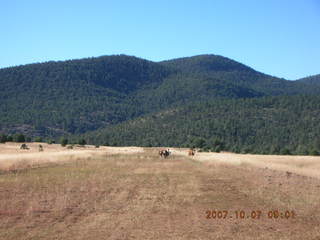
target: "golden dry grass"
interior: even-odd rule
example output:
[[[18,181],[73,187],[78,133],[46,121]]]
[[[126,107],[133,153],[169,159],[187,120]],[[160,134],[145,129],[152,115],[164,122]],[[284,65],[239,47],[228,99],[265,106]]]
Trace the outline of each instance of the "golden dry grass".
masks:
[[[285,172],[289,171],[300,175],[318,178],[320,179],[320,156],[304,156],[272,155],[265,155],[243,154],[237,154],[225,152],[221,153],[213,153],[199,152],[192,158],[199,161],[211,163],[220,162],[233,165],[248,165],[257,167],[262,168],[268,168],[280,171]],[[187,149],[174,149],[173,152],[180,155],[187,156]]]
[[[158,149],[146,149],[136,148],[128,149],[112,148],[91,149],[91,155],[86,155],[89,149],[75,150],[75,158],[60,162],[41,163],[38,168],[21,169],[17,171],[3,171],[0,175],[0,240],[63,239],[190,239],[317,239],[320,235],[320,181],[315,178],[294,174],[287,176],[285,172],[271,169],[259,168],[251,164],[232,165],[214,160],[199,162],[176,152],[166,160],[158,157]],[[295,211],[296,218],[287,218],[269,219],[266,213],[271,210]],[[262,211],[261,219],[237,219],[234,212],[240,210],[250,213],[254,211]],[[227,210],[229,214],[227,219],[206,219],[206,210]],[[47,152],[48,157],[52,153]]]
[[[19,148],[21,144],[15,143],[7,143],[5,144],[0,144],[0,171],[11,171],[19,169],[34,168],[45,165],[52,164],[62,163],[82,159],[86,159],[98,156],[103,156],[107,154],[130,154],[139,152],[143,152],[143,148],[133,147],[119,148],[121,147],[108,147],[102,146],[96,149],[95,146],[88,145],[84,146],[74,146],[72,150],[57,144],[36,143],[27,143],[29,150],[23,150]],[[39,145],[42,144],[44,151],[39,152]]]

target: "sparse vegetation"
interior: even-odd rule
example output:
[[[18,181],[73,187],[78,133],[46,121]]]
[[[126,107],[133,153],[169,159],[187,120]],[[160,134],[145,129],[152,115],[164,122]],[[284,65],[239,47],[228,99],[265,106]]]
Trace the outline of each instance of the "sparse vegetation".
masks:
[[[318,206],[320,199],[318,192],[319,179],[301,177],[293,172],[281,172],[244,165],[210,164],[197,162],[185,156],[174,154],[167,159],[159,158],[157,149],[145,149],[144,153],[125,155],[111,153],[102,155],[84,156],[79,153],[79,159],[63,163],[52,163],[36,168],[30,166],[28,161],[23,161],[13,167],[7,172],[0,172],[1,189],[0,204],[0,239],[57,239],[72,240],[76,238],[89,240],[98,239],[122,239],[132,235],[137,239],[145,239],[147,235],[155,239],[218,239],[222,237],[228,239],[290,239],[293,235],[295,239],[315,239],[318,235],[319,217],[320,213]],[[260,210],[262,214],[260,219],[238,219],[234,218],[222,219],[207,219],[206,211],[214,209],[218,210],[223,209],[232,214],[236,211],[244,210],[250,217],[251,211]],[[288,210],[296,212],[296,218],[282,219],[268,219],[268,212],[275,209],[284,212]],[[201,153],[205,156],[214,153]]]

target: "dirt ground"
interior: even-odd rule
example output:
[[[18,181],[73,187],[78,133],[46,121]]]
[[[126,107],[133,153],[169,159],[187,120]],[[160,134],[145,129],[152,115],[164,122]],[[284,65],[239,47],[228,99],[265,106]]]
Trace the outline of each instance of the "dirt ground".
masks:
[[[44,146],[45,152],[36,152],[36,142],[34,152],[22,153],[13,147],[12,152],[0,153],[0,162],[14,161],[12,156],[33,154],[43,160],[37,168],[3,170],[0,174],[0,240],[27,239],[138,239],[308,239],[313,240],[320,239],[320,181],[317,177],[293,171],[300,169],[317,169],[319,158],[313,157],[296,157],[240,155],[227,153],[202,153],[192,157],[186,156],[186,150],[173,149],[173,154],[166,159],[160,158],[156,148],[90,148],[67,150],[58,146],[49,153],[49,147]],[[73,152],[73,158],[67,158],[62,162],[53,161],[62,157],[54,154]],[[6,155],[11,155],[13,159],[7,159]],[[53,154],[51,161],[45,161]]]

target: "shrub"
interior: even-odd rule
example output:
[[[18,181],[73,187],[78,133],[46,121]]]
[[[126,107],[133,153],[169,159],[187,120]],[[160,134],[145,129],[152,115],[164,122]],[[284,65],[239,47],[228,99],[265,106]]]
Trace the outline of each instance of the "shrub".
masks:
[[[210,148],[206,146],[202,148],[202,151],[205,152],[209,152],[210,150]]]
[[[22,134],[15,134],[13,137],[14,142],[25,142],[26,140],[24,135]]]
[[[8,135],[7,138],[7,142],[13,142],[13,137]]]
[[[218,146],[214,146],[210,149],[214,152],[218,152],[217,153],[221,152],[222,149],[220,145],[216,145]]]
[[[37,137],[33,140],[36,142],[43,142],[43,139],[42,138],[38,136],[39,137]]]
[[[248,147],[244,147],[241,151],[242,154],[247,154],[252,152],[252,149]]]
[[[86,140],[84,139],[79,139],[78,144],[81,145],[86,145]]]
[[[4,134],[0,134],[0,143],[5,143],[7,140],[7,136]]]
[[[195,139],[194,139],[193,143],[195,147],[200,148],[201,148],[205,147],[205,143],[206,143],[205,139],[201,138],[197,138]]]
[[[281,150],[280,154],[283,155],[291,155],[291,153],[289,149],[285,148]]]
[[[68,139],[63,137],[64,138],[61,138],[60,142],[62,147],[65,147],[68,143]]]
[[[46,142],[49,144],[54,144],[56,142],[54,140],[50,139]]]
[[[315,150],[317,149],[313,149],[310,151],[310,155],[317,156],[319,156],[320,155],[319,151]]]

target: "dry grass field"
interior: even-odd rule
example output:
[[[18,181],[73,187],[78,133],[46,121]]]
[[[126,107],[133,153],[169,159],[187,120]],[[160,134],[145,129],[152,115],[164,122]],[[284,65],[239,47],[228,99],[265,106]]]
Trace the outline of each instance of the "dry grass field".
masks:
[[[319,157],[269,156],[241,155],[226,153],[197,153],[195,157],[188,157],[185,149],[174,149],[173,154],[166,159],[159,158],[157,148],[123,148],[101,147],[97,149],[93,147],[66,149],[60,146],[43,144],[45,152],[38,152],[37,143],[30,144],[30,150],[19,150],[17,144],[0,144],[0,240],[71,239],[225,239],[320,239],[320,200]],[[215,218],[207,218],[214,210],[217,214]]]

